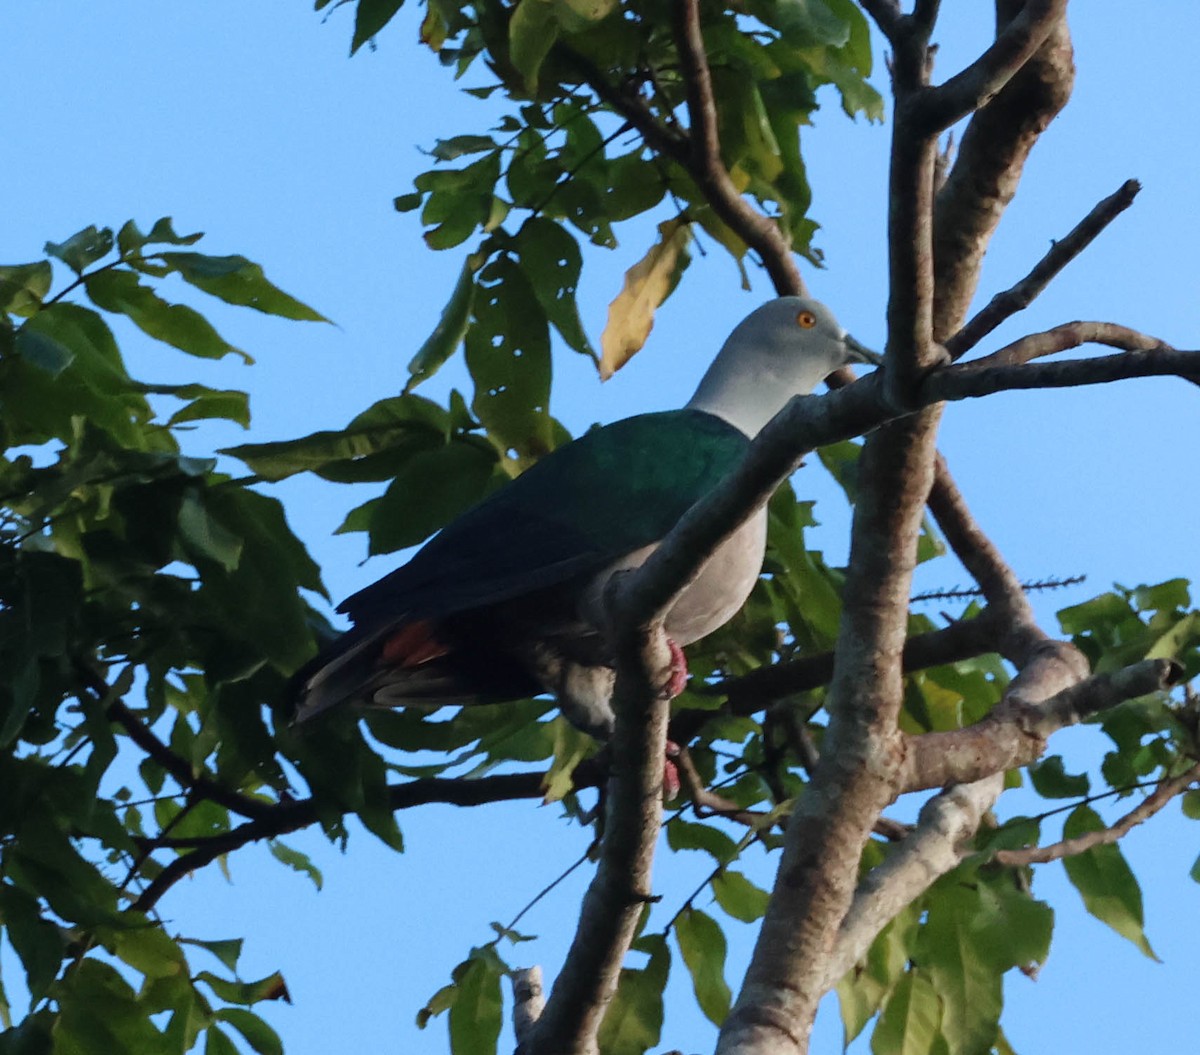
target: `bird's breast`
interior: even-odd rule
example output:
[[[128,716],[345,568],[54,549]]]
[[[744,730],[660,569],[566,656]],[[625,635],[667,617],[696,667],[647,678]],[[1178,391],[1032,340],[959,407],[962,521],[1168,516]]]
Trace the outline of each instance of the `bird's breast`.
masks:
[[[703,566],[698,576],[679,598],[667,617],[665,627],[667,634],[680,645],[687,645],[711,633],[729,621],[740,610],[753,588],[762,569],[767,533],[767,514],[765,506],[718,548]],[[614,573],[639,567],[658,545],[652,544],[625,555],[592,580],[583,596],[582,615],[594,627],[603,625],[603,599],[605,584]]]

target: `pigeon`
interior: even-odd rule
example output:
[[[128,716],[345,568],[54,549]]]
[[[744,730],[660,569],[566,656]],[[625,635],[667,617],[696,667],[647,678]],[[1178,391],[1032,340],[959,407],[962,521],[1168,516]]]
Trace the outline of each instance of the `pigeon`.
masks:
[[[848,363],[880,364],[879,358],[848,335],[823,303],[791,295],[767,302],[745,317],[726,341],[684,408],[640,415],[594,429],[560,447],[444,527],[404,565],[344,601],[338,608],[354,625],[297,674],[295,718],[299,722],[344,703],[380,707],[459,705],[510,701],[550,693],[569,722],[601,741],[613,732],[614,661],[603,631],[605,586],[613,575],[639,567],[685,512],[738,466],[758,431],[795,395],[808,394],[833,371]],[[672,654],[672,672],[662,694],[676,696],[687,679],[682,649],[724,625],[743,606],[760,574],[766,545],[767,515],[763,507],[716,550],[664,618]]]

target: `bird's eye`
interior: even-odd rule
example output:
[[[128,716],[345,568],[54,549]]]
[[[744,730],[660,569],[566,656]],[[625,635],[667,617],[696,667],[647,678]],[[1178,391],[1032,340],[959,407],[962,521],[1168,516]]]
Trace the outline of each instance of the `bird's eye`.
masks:
[[[798,313],[796,317],[796,321],[800,327],[807,329],[813,328],[817,322],[816,315],[810,311],[805,310]]]

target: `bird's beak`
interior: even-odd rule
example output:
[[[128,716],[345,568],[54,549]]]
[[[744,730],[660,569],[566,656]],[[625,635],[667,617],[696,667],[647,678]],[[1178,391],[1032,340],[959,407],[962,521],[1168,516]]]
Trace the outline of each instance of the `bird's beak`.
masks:
[[[876,366],[882,366],[884,361],[883,356],[861,344],[849,334],[844,334],[843,343],[847,351],[847,357],[849,362],[859,363]]]

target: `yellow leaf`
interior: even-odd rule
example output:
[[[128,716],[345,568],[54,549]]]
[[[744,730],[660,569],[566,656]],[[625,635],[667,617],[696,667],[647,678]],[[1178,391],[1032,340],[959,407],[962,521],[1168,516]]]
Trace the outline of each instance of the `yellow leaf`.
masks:
[[[690,224],[681,217],[659,224],[659,238],[643,259],[627,271],[623,288],[610,305],[607,322],[601,338],[600,379],[607,380],[643,347],[653,325],[655,311],[673,290],[690,259],[688,248],[691,238]]]

